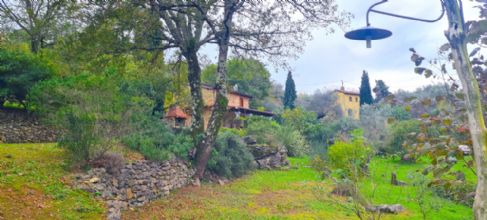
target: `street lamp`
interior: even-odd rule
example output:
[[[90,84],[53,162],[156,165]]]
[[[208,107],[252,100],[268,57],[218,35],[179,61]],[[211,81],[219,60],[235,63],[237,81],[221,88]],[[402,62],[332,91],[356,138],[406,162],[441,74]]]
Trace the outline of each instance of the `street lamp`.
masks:
[[[374,27],[370,26],[369,17],[370,12],[374,12],[380,14],[399,18],[418,21],[424,22],[428,22],[430,23],[438,21],[444,16],[445,12],[445,7],[443,1],[444,0],[440,0],[442,7],[442,11],[441,15],[437,18],[432,20],[426,19],[416,18],[408,16],[399,15],[374,9],[373,8],[379,5],[387,2],[389,0],[383,0],[370,6],[366,14],[366,27],[350,31],[345,34],[345,37],[352,40],[365,40],[367,48],[371,48],[371,40],[379,40],[387,38],[391,36],[392,32],[388,30]]]

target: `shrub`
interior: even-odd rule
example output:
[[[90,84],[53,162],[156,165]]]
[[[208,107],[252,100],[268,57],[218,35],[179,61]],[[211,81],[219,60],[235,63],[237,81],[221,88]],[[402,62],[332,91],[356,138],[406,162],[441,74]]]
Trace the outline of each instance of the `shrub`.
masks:
[[[118,175],[123,167],[125,163],[123,156],[121,154],[115,153],[110,152],[103,155],[91,162],[92,167],[102,167],[106,169],[107,173],[114,175]]]
[[[146,115],[138,115],[138,117],[134,117],[132,120],[133,131],[122,139],[123,143],[130,147],[130,148],[140,152],[146,159],[158,161],[162,161],[177,157],[187,159],[189,151],[193,146],[192,138],[183,131],[178,134],[174,132],[158,118],[148,114]]]
[[[370,156],[372,155],[371,147],[365,144],[363,136],[363,132],[360,130],[355,130],[351,133],[353,137],[351,142],[338,141],[329,147],[328,152],[328,159],[331,167],[342,172],[341,176],[347,178],[359,176],[367,169]]]
[[[276,135],[277,131],[280,129],[280,125],[272,119],[261,117],[248,117],[247,120],[247,125],[245,129],[246,135],[251,136],[256,140],[258,144],[266,144],[270,146],[277,146],[281,144]]]
[[[309,152],[309,147],[304,137],[296,130],[291,127],[287,126],[280,126],[276,133],[277,139],[285,148],[286,146],[288,156],[303,156],[308,154]]]
[[[42,60],[33,54],[20,50],[12,51],[4,48],[0,48],[0,108],[4,101],[20,102],[26,104],[24,102],[29,91],[35,84],[52,76],[54,70]]]
[[[54,78],[50,80],[42,82],[33,87],[29,95],[29,100],[39,113],[44,115],[48,122],[55,126],[60,132],[60,145],[66,148],[71,154],[74,162],[86,162],[98,158],[111,148],[116,143],[115,139],[123,129],[123,100],[120,96],[116,78],[105,74],[96,75],[88,73],[84,73],[76,76],[72,76],[61,78]]]
[[[309,147],[306,140],[302,134],[292,126],[288,126],[286,125],[282,126],[273,120],[267,118],[257,117],[252,117],[247,120],[246,135],[253,137],[257,142],[259,144],[264,144],[268,145],[272,147],[282,146],[286,147],[289,156],[303,156],[309,153]]]
[[[403,121],[399,121],[392,124],[387,131],[387,135],[384,148],[379,150],[384,152],[388,154],[396,154],[402,157],[407,153],[407,150],[403,147],[404,143],[408,138],[410,134],[415,132],[419,132],[420,128],[420,122],[417,120],[407,120]]]
[[[239,177],[245,174],[249,171],[255,168],[254,162],[255,164],[254,158],[247,147],[243,142],[239,136],[231,132],[223,132],[218,135],[216,142],[209,161],[207,166],[209,170],[215,173],[220,176],[224,176],[228,178],[234,178]]]

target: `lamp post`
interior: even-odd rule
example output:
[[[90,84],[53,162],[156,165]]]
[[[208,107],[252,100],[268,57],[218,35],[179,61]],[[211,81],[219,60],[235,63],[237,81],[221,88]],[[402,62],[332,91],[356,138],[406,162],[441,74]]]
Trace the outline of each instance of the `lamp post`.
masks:
[[[354,40],[364,40],[369,41],[368,46],[370,49],[370,41],[376,39],[383,39],[392,35],[392,33],[387,36],[387,30],[370,27],[368,16],[370,12],[406,19],[427,22],[435,22],[439,20],[446,14],[448,21],[448,28],[444,33],[451,47],[451,55],[453,62],[454,68],[462,84],[462,91],[465,98],[465,106],[472,143],[473,153],[477,177],[477,184],[473,209],[475,219],[480,220],[487,220],[487,129],[484,118],[480,91],[477,79],[473,72],[467,48],[467,40],[468,29],[464,17],[462,0],[440,0],[442,7],[442,13],[438,18],[429,20],[394,14],[373,9],[377,5],[387,2],[387,0],[383,0],[369,7],[367,14],[367,27],[346,33],[345,37]]]
[[[405,19],[432,23],[440,20],[444,16],[445,12],[445,7],[442,0],[440,0],[442,4],[442,13],[438,18],[434,19],[424,19],[407,16],[395,14],[374,9],[378,5],[388,2],[388,0],[383,0],[370,6],[366,14],[366,27],[350,31],[345,34],[345,37],[352,40],[366,40],[366,48],[371,48],[371,40],[379,40],[387,38],[391,36],[392,32],[388,30],[374,27],[370,26],[369,18],[370,12],[372,12],[384,15]]]

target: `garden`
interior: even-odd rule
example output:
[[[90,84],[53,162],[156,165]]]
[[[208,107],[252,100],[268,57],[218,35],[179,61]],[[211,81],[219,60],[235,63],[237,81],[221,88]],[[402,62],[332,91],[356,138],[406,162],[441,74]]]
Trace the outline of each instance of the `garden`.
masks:
[[[448,19],[460,21],[438,50],[438,57],[426,58],[413,48],[409,48],[411,72],[423,80],[436,79],[440,82],[408,89],[391,89],[386,79],[375,80],[375,87],[370,86],[368,71],[353,75],[361,84],[346,89],[342,80],[341,88],[301,92],[295,79],[302,76],[289,66],[291,58],[298,57],[317,28],[328,33],[350,26],[351,13],[339,11],[335,1],[275,1],[268,3],[233,0],[211,1],[89,1],[28,0],[24,1],[0,1],[0,160],[0,219],[342,219],[486,219],[484,179],[486,174],[484,109],[487,102],[487,63],[483,55],[486,4],[479,1],[475,9],[481,9],[480,20],[464,21],[462,4],[452,0],[440,1]],[[274,76],[287,71],[285,83],[276,82]],[[206,53],[210,50],[217,53],[214,59]]]

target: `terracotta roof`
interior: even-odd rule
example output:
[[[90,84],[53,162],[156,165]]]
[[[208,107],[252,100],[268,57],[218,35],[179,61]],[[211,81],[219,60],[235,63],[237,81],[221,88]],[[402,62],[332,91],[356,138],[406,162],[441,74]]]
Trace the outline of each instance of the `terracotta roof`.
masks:
[[[165,116],[167,118],[180,118],[187,119],[189,117],[179,106],[175,106],[170,108]]]
[[[338,90],[335,90],[335,92],[339,92],[349,95],[354,95],[359,96],[360,94],[360,93],[352,91],[340,90],[336,89]]]

